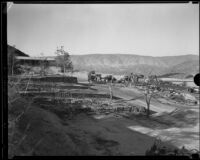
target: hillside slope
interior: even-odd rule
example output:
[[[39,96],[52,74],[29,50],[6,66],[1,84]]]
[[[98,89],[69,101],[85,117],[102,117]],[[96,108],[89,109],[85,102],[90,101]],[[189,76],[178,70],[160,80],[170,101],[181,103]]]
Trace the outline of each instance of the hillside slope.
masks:
[[[162,75],[162,74],[173,73],[183,73],[184,75],[197,73],[199,66],[199,61],[198,63],[199,56],[195,55],[172,56],[164,57],[157,57],[145,56],[133,55],[111,54],[95,54],[91,55],[72,55],[71,58],[74,65],[75,69],[87,71],[94,70],[99,72],[108,73],[121,74],[133,72],[138,73],[149,74],[147,73]]]
[[[172,67],[171,67],[164,72],[168,73],[172,73],[171,74],[177,73],[179,74],[173,75],[173,77],[180,78],[186,77],[189,76],[193,76],[198,73],[199,73],[199,60],[189,60],[187,61],[186,61],[182,63],[176,65]]]
[[[7,45],[8,50],[7,51],[8,54],[13,53],[15,53],[16,56],[22,56],[29,57],[29,55],[13,47],[14,46]]]

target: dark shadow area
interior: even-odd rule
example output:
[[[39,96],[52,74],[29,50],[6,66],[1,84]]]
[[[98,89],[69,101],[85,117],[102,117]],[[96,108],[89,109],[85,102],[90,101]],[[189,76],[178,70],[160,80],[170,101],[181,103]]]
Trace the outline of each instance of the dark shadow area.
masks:
[[[25,81],[29,81],[30,78],[31,82],[58,82],[73,83],[78,83],[77,77],[73,77],[61,76],[40,76],[36,77],[30,77],[24,78],[22,79],[23,83]]]
[[[87,93],[71,93],[71,98],[110,98],[110,95],[105,94],[101,94]],[[26,96],[30,97],[34,96],[32,97],[37,96],[52,96],[52,98],[56,96],[57,93],[53,92],[48,92],[44,93],[46,92],[41,93],[43,92],[39,93],[32,93],[26,92],[28,93],[21,93],[22,96]],[[113,96],[112,98],[115,100],[120,100],[121,98]],[[69,96],[68,98],[70,98]]]
[[[34,82],[33,84],[33,82],[29,84],[28,88],[34,88],[35,92],[36,90],[40,90],[40,88],[43,89],[49,89],[53,88],[62,89],[85,89],[96,90],[98,89],[90,88],[95,85],[93,85],[81,83],[74,84],[66,83],[67,84],[63,83],[59,84],[60,83],[55,83],[52,85],[53,82],[49,82],[51,83],[47,82],[48,83],[43,82],[36,82],[36,83]],[[24,88],[26,87],[28,80],[27,82],[23,82],[19,83],[19,87],[22,88],[26,89]],[[81,86],[78,86],[79,85]]]
[[[98,90],[96,89],[85,86],[56,86],[56,89],[85,89]],[[30,85],[28,89],[29,90],[36,90],[45,89],[43,90],[48,89],[54,88],[53,87],[49,85],[50,86],[36,85],[32,86]],[[30,89],[30,88],[34,88],[35,89]]]
[[[138,96],[140,97],[136,97],[128,100],[121,99],[118,101],[115,102],[126,102],[135,100],[142,99],[140,98],[144,99],[144,96]]]

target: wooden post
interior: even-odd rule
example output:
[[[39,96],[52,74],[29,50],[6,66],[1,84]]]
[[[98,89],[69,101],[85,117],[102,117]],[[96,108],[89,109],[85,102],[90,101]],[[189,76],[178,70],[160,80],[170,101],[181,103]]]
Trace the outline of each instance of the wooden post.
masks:
[[[110,104],[111,104],[113,96],[112,87],[112,80],[111,78],[111,83],[109,85],[110,98]]]
[[[13,54],[12,61],[12,75],[13,77],[13,72],[14,60],[14,56]]]
[[[147,85],[146,88],[147,86],[145,95],[146,99],[147,109],[147,117],[151,116],[150,115],[150,103],[152,96],[153,93],[151,93],[149,92],[149,88],[147,87],[149,87],[147,83]]]

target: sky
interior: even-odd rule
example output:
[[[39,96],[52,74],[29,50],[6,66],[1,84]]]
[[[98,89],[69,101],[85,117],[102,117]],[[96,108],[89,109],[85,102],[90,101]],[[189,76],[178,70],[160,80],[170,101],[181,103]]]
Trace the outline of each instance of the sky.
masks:
[[[64,46],[64,49],[72,55],[79,54],[79,55],[86,54],[133,54],[151,56],[167,56],[191,54],[199,55],[199,4],[185,3],[181,4],[14,4],[10,6],[7,15],[7,40],[9,45],[14,45],[20,50],[31,56],[40,56],[41,52],[45,56],[54,56],[57,47]]]

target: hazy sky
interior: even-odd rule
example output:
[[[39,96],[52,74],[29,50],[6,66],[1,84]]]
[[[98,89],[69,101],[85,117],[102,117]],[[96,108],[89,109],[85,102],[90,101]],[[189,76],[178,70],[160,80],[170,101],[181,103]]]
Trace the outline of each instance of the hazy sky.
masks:
[[[65,50],[66,50],[71,54],[83,54],[106,53],[136,54],[140,55],[157,56],[165,56],[189,54],[199,54],[199,4],[189,4],[184,4],[15,4],[8,10],[8,22],[7,26],[8,40],[8,45],[16,45],[17,48],[32,56],[39,56],[41,52],[46,56],[53,56],[57,46],[63,45]]]

